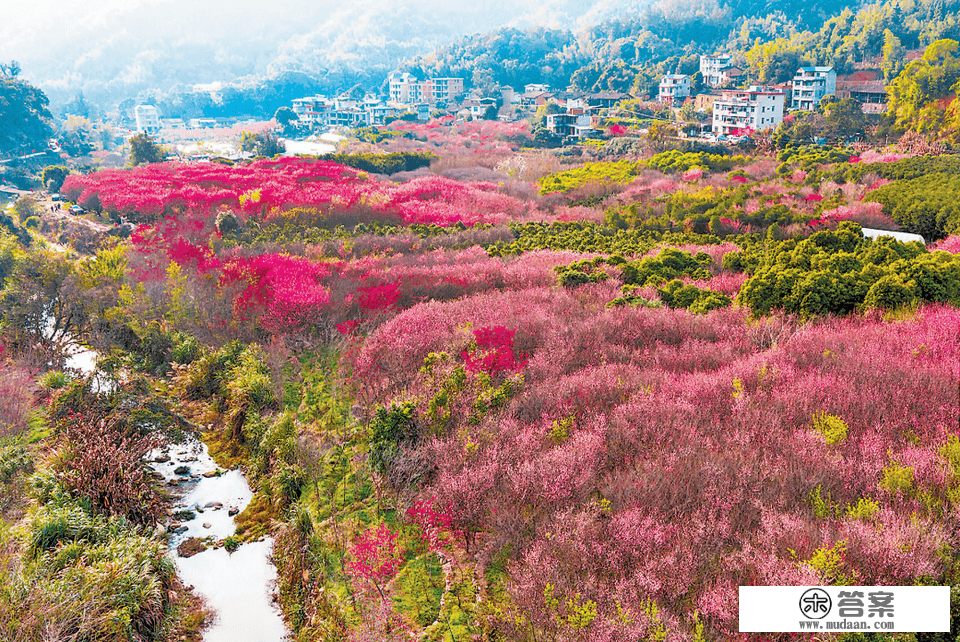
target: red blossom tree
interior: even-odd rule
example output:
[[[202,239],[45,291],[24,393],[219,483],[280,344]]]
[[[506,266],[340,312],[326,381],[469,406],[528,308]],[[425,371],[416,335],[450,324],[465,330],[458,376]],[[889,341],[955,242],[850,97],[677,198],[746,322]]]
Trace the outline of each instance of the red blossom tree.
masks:
[[[386,524],[382,524],[377,528],[368,530],[359,537],[350,548],[349,553],[353,559],[346,564],[346,571],[355,578],[360,578],[370,581],[384,600],[383,587],[398,571],[402,563],[402,557],[403,549],[396,542],[398,533],[390,530]]]

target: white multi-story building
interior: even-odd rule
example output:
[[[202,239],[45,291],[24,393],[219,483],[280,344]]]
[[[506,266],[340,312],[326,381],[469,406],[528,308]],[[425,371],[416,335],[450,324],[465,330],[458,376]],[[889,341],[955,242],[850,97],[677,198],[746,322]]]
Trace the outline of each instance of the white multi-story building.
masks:
[[[797,72],[792,82],[791,103],[793,109],[808,111],[813,111],[824,96],[836,94],[836,73],[833,67],[802,67]]]
[[[158,110],[154,106],[141,104],[135,107],[135,115],[138,133],[154,134],[160,131],[161,127]]]
[[[331,100],[323,96],[313,96],[293,100],[293,110],[297,115],[301,123],[315,127],[338,126],[349,126],[353,127],[375,125],[382,125],[387,117],[397,115],[397,109],[374,99],[359,101],[346,98],[339,98]]]
[[[723,92],[722,96],[714,101],[713,110],[713,132],[717,134],[740,135],[753,131],[777,128],[783,120],[784,107],[786,95],[781,91],[764,87],[751,86],[748,90]]]
[[[409,73],[392,72],[388,77],[389,84],[390,103],[405,105],[423,103],[434,105],[438,102],[449,102],[464,91],[464,82],[462,78],[436,78],[420,81]]]
[[[659,85],[659,93],[658,97],[660,101],[668,105],[674,106],[679,104],[690,95],[691,89],[691,81],[689,76],[680,74],[668,74],[663,77]]]
[[[458,96],[464,93],[464,80],[461,78],[454,78],[435,78],[427,80],[424,84],[431,85],[428,98],[431,99],[424,101],[434,106],[437,102],[448,103]]]
[[[388,77],[389,83],[389,101],[396,104],[409,104],[421,101],[421,86],[419,80],[409,73],[391,72]]]
[[[728,54],[716,54],[714,55],[701,55],[700,60],[700,72],[703,78],[703,82],[708,85],[716,87],[726,84],[730,79],[726,72],[733,67],[732,60],[732,56]]]
[[[312,96],[292,100],[292,109],[297,115],[299,120],[303,123],[311,125],[327,125],[329,121],[329,113],[335,109],[334,102],[323,96]]]
[[[592,119],[590,115],[581,113],[569,113],[552,114],[546,115],[546,128],[554,133],[563,137],[569,137],[584,138],[594,131],[592,124]]]

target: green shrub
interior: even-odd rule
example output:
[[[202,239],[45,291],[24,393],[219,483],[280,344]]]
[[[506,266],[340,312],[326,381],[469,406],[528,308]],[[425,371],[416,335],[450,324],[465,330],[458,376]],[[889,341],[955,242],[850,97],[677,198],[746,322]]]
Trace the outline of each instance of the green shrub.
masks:
[[[919,242],[903,243],[891,238],[864,239],[857,223],[843,222],[833,231],[818,232],[803,240],[752,239],[744,242],[742,251],[724,256],[724,266],[738,268],[754,275],[744,283],[737,300],[751,309],[754,316],[759,317],[777,309],[807,317],[823,314],[846,314],[857,310],[878,308],[893,309],[912,306],[915,301],[946,302],[960,306],[960,256],[942,252],[929,253]]]
[[[419,439],[419,431],[416,419],[416,405],[411,401],[395,403],[388,407],[378,407],[371,424],[370,460],[373,469],[382,474],[387,470],[400,453],[403,448],[412,446]]]
[[[225,383],[230,380],[230,374],[234,366],[238,363],[245,346],[235,341],[225,345],[215,352],[203,354],[193,360],[180,378],[180,382],[184,389],[184,396],[188,399],[208,399],[215,395],[226,396],[227,392]]]
[[[889,215],[906,230],[923,236],[927,241],[936,240],[952,234],[960,234],[960,176],[946,173],[932,173],[884,185],[869,193],[866,200],[882,203],[884,212]]]
[[[72,381],[72,377],[68,374],[59,370],[51,370],[40,376],[37,381],[38,385],[48,390],[58,390],[65,387]]]
[[[665,284],[662,288],[657,289],[665,305],[672,308],[683,308],[695,314],[705,314],[710,311],[731,305],[732,300],[723,294],[707,289],[701,289],[693,285],[685,284],[677,278]]]
[[[603,184],[623,184],[631,182],[637,175],[642,167],[641,163],[625,160],[620,161],[587,163],[577,168],[545,176],[538,181],[540,188],[539,193],[543,195],[556,192],[566,193],[590,183]]]
[[[813,414],[813,429],[820,433],[828,445],[836,445],[846,440],[848,433],[848,427],[840,417],[823,412],[818,412]]]
[[[31,592],[21,607],[36,611],[33,618],[24,618],[28,623],[35,618],[55,624],[62,631],[71,631],[70,639],[109,642],[125,642],[132,639],[159,640],[173,613],[170,602],[176,579],[174,566],[162,542],[142,535],[124,519],[92,516],[81,504],[67,502],[35,508],[25,521],[23,538],[28,564],[21,568],[17,577],[7,576],[7,588]]]
[[[41,175],[41,180],[46,190],[52,193],[59,192],[63,183],[70,172],[68,167],[61,165],[53,165],[43,168]]]
[[[697,166],[712,171],[724,171],[732,169],[736,165],[745,164],[748,160],[742,156],[729,156],[718,154],[712,154],[704,152],[684,152],[677,150],[669,150],[655,155],[643,163],[648,167],[666,173],[682,173]]]
[[[17,472],[30,469],[32,465],[32,458],[28,450],[25,445],[18,443],[13,443],[6,445],[0,445],[0,483],[7,483]]]
[[[901,466],[896,463],[891,463],[883,469],[882,476],[878,486],[894,495],[911,491],[914,486],[914,469],[911,467],[905,467]]]
[[[393,152],[389,153],[327,154],[318,157],[323,160],[327,160],[368,172],[388,175],[405,171],[412,171],[429,166],[438,157],[428,152]]]
[[[191,335],[180,332],[175,332],[172,336],[172,347],[170,353],[170,359],[176,363],[185,364],[190,364],[202,354],[203,349],[197,338]]]
[[[915,284],[911,281],[904,283],[901,276],[897,274],[889,274],[882,277],[870,287],[864,300],[864,308],[869,309],[896,309],[910,305],[915,300]]]
[[[847,162],[853,154],[852,150],[838,148],[819,145],[803,145],[789,147],[778,154],[778,160],[782,163],[777,169],[777,174],[782,176],[791,173],[796,169],[808,171],[822,165]]]
[[[228,378],[225,383],[226,411],[226,419],[231,427],[234,439],[242,443],[243,439],[242,429],[247,415],[277,405],[269,369],[264,362],[262,353],[258,345],[251,345],[240,353],[237,364],[229,370]]]

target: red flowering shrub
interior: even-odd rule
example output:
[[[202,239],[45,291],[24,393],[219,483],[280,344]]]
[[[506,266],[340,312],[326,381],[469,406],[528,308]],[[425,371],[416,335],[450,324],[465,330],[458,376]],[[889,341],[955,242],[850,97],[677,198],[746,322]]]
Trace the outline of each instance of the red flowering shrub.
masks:
[[[358,296],[360,308],[364,310],[380,310],[392,308],[397,302],[401,296],[399,289],[400,282],[390,282],[379,285],[369,286],[358,289]]]
[[[238,258],[226,261],[220,280],[221,287],[240,286],[240,290],[234,301],[235,312],[242,318],[250,314],[258,314],[262,327],[272,332],[283,332],[317,320],[319,312],[330,302],[329,292],[321,282],[331,274],[331,264],[312,262],[304,258],[273,254],[266,254],[247,258]]]
[[[377,529],[370,529],[358,537],[350,548],[349,553],[352,559],[345,564],[345,570],[353,577],[367,580],[371,582],[383,598],[383,587],[398,571],[402,563],[402,556],[403,550],[396,542],[397,532],[391,531],[386,524],[381,524]]]
[[[493,374],[522,369],[524,362],[517,362],[513,350],[513,338],[517,331],[508,329],[502,326],[475,329],[474,334],[477,349],[471,352],[464,351],[462,355],[467,370],[475,372],[482,371]]]
[[[415,180],[399,186],[372,180],[357,170],[328,161],[282,158],[276,160],[261,160],[245,165],[230,167],[215,163],[165,163],[145,165],[131,170],[109,170],[87,175],[71,175],[64,184],[63,193],[72,200],[95,202],[97,207],[135,222],[151,222],[163,217],[177,216],[189,212],[208,218],[219,208],[224,207],[241,212],[247,217],[269,219],[295,207],[322,209],[331,225],[384,220],[394,222],[448,225],[458,222],[470,225],[480,222],[497,222],[526,213],[523,201],[498,193],[498,185],[483,182],[465,183],[433,176]]]
[[[955,254],[960,254],[960,236],[952,235],[943,239],[929,248],[932,250],[940,250]]]
[[[457,534],[452,527],[452,516],[447,512],[442,512],[435,509],[435,498],[422,500],[417,502],[407,510],[406,514],[421,530],[421,536],[428,549],[435,552],[440,551],[450,546]]]

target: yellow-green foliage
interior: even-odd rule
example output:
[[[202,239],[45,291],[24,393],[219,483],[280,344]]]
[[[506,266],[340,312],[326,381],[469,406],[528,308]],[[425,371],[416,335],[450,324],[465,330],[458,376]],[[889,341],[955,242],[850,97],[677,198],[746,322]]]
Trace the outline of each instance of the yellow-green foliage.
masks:
[[[694,611],[693,619],[694,621],[694,642],[707,642],[705,630],[705,623],[700,619],[697,611]]]
[[[263,354],[258,345],[251,345],[239,355],[239,362],[229,372],[229,379],[225,382],[227,406],[226,417],[231,428],[232,435],[237,439],[242,433],[242,429],[248,415],[272,406],[276,403],[269,369],[263,360]]]
[[[244,541],[253,541],[269,533],[271,521],[278,516],[275,506],[261,494],[256,494],[246,508],[235,517],[236,529],[236,535]]]
[[[647,639],[651,642],[661,642],[666,639],[668,632],[660,614],[660,610],[656,602],[651,599],[643,601],[640,606],[645,619],[649,626],[648,630]],[[621,609],[618,604],[618,611]],[[624,618],[621,613],[621,620]]]
[[[263,360],[263,354],[257,345],[251,345],[240,354],[239,363],[231,370],[229,379],[226,385],[228,402],[231,407],[237,406],[262,408],[275,402],[269,370]]]
[[[732,395],[734,399],[740,399],[744,393],[744,389],[742,381],[740,378],[734,378],[733,383],[733,391]]]
[[[121,517],[108,519],[90,514],[82,507],[68,499],[34,509],[24,523],[21,541],[25,563],[19,567],[8,567],[0,572],[4,589],[0,594],[0,610],[15,614],[16,639],[28,640],[51,639],[91,640],[110,642],[158,638],[171,613],[170,602],[175,580],[175,570],[162,542],[141,534]]]
[[[474,413],[470,418],[470,422],[478,426],[487,413],[505,406],[514,395],[519,391],[523,384],[523,374],[515,374],[504,380],[500,386],[493,387],[489,376],[482,372],[475,378],[480,391],[472,407]]]
[[[72,376],[60,370],[51,370],[38,377],[37,382],[40,387],[51,391],[63,388],[73,380]]]
[[[831,548],[819,548],[805,563],[819,572],[822,579],[827,583],[833,585],[850,585],[856,581],[857,575],[855,571],[845,572],[845,564],[843,557],[846,547],[846,540],[840,540]]]
[[[879,503],[873,500],[866,498],[860,498],[856,504],[847,506],[847,517],[854,520],[871,520],[875,518],[880,508]]]
[[[166,270],[167,276],[167,286],[166,291],[168,303],[167,310],[167,319],[174,324],[181,324],[189,320],[195,313],[192,300],[188,290],[188,278],[178,263],[172,261]]]
[[[432,553],[409,561],[398,574],[394,583],[396,593],[393,598],[396,610],[404,614],[417,625],[422,628],[430,625],[437,620],[440,609],[440,601],[444,591],[445,582],[442,569],[437,556]]]
[[[561,419],[555,420],[551,425],[550,436],[554,443],[558,445],[562,444],[569,438],[570,430],[573,424],[573,417],[571,416]]]
[[[953,469],[954,477],[953,483],[947,490],[947,498],[949,502],[955,505],[960,503],[960,439],[955,435],[951,435],[947,443],[940,449],[940,453],[949,463]]]
[[[226,431],[216,430],[211,430],[201,433],[201,440],[208,448],[208,452],[219,467],[226,469],[234,469],[247,463],[247,456],[231,438],[230,434]]]
[[[684,172],[694,167],[699,167],[712,171],[732,169],[735,165],[744,164],[748,160],[743,156],[726,156],[701,152],[682,152],[678,150],[669,150],[657,154],[644,163],[649,167],[667,173]]]
[[[951,435],[949,438],[947,443],[940,449],[940,453],[951,465],[955,475],[960,475],[960,438],[956,435]]]
[[[581,604],[579,592],[573,597],[568,599],[566,604],[568,612],[566,618],[567,623],[574,629],[582,629],[588,627],[594,620],[597,616],[596,603],[590,599]]]
[[[127,264],[126,252],[128,247],[124,245],[119,245],[113,248],[99,251],[94,258],[85,260],[79,263],[77,267],[77,274],[81,285],[84,289],[88,290],[109,285],[121,285],[124,280]]]
[[[590,183],[603,184],[623,184],[631,182],[637,175],[642,167],[641,163],[632,161],[622,160],[623,161],[587,163],[577,168],[545,176],[538,181],[540,186],[539,194],[546,194],[555,192],[566,193]]]
[[[914,469],[911,467],[903,467],[893,462],[883,469],[882,476],[879,486],[892,494],[906,493],[912,490],[914,486]]]
[[[478,591],[469,569],[463,569],[468,572],[456,571],[450,581],[450,591],[445,597],[443,607],[438,615],[436,624],[424,630],[422,639],[440,642],[455,642],[471,639],[479,632],[475,629]]]
[[[845,441],[848,434],[848,427],[840,417],[826,413],[827,412],[814,412],[812,425],[813,429],[820,433],[828,445],[836,445]]]
[[[252,189],[247,192],[240,194],[238,198],[241,207],[247,203],[248,201],[254,203],[259,203],[261,198],[261,191],[258,187],[257,189]]]
[[[809,497],[815,516],[822,519],[835,516],[840,508],[833,503],[829,491],[824,498],[821,485],[818,485],[810,492]]]

